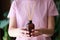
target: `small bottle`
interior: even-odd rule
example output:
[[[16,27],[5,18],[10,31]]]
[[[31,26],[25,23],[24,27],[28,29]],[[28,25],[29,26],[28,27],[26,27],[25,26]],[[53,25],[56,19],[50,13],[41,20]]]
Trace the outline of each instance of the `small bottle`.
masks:
[[[32,29],[36,28],[35,27],[35,26],[32,22],[32,20],[30,20],[28,24],[27,29],[29,32],[30,38],[31,36]]]

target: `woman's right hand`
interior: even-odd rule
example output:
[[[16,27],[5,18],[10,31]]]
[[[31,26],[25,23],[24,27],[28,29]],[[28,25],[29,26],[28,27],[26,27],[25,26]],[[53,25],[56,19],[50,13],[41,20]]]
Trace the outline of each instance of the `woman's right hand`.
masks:
[[[20,32],[19,36],[24,37],[22,36],[26,37],[29,37],[29,31],[28,31],[25,29],[21,29],[19,30]]]

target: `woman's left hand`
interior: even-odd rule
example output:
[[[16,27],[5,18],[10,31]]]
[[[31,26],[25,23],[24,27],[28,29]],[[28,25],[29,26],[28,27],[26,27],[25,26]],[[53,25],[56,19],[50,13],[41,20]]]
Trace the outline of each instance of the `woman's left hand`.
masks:
[[[42,33],[41,34],[39,29],[33,29],[31,35],[32,36],[34,37],[37,36],[41,35]]]

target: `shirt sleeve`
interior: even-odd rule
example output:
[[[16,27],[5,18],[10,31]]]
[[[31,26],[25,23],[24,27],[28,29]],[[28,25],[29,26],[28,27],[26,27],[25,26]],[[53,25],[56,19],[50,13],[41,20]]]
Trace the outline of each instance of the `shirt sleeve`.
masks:
[[[48,16],[57,16],[58,15],[58,11],[55,4],[53,0],[49,0],[48,5]]]
[[[16,7],[15,2],[14,0],[11,5],[10,10],[7,17],[9,18],[14,17],[15,17],[16,12],[16,8],[14,7]]]

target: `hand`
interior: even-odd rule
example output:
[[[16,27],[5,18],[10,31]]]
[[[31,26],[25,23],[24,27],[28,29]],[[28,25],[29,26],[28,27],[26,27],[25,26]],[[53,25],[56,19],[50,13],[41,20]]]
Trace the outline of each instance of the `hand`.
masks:
[[[24,36],[25,37],[29,37],[29,31],[28,31],[25,29],[21,29],[20,32],[22,34],[19,34],[23,37]]]
[[[41,32],[40,34],[40,29],[36,29],[32,30],[32,31],[31,35],[35,37],[36,36],[38,36],[42,34]]]

